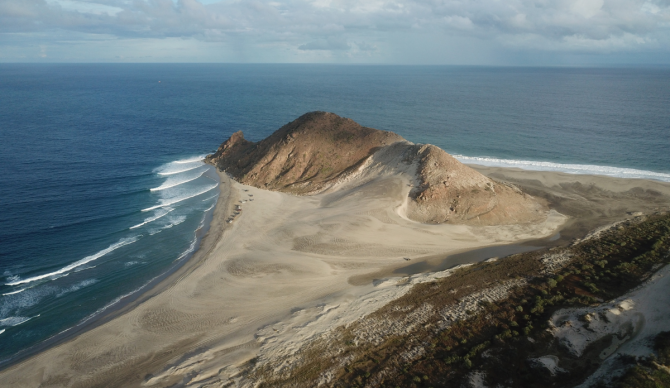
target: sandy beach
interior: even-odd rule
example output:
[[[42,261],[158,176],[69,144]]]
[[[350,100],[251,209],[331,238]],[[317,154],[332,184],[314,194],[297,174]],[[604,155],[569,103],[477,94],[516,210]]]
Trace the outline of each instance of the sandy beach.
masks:
[[[405,200],[413,182],[408,174],[380,173],[362,180],[353,180],[318,195],[297,196],[240,185],[221,172],[221,193],[209,231],[195,255],[181,269],[133,303],[92,329],[0,372],[0,385],[16,387],[58,386],[79,387],[157,387],[203,385],[222,386],[227,380],[244,384],[239,373],[239,366],[271,349],[272,333],[285,321],[302,328],[300,340],[356,319],[388,300],[382,299],[362,305],[358,302],[371,299],[381,276],[410,263],[488,246],[542,240],[560,233],[560,238],[543,244],[566,244],[593,229],[635,213],[668,209],[670,205],[670,184],[652,181],[473,166],[487,177],[516,184],[526,192],[545,201],[551,209],[543,222],[500,226],[475,226],[417,223],[404,216]],[[241,211],[231,224],[227,222],[239,204]],[[328,310],[333,317],[329,320],[317,320]]]

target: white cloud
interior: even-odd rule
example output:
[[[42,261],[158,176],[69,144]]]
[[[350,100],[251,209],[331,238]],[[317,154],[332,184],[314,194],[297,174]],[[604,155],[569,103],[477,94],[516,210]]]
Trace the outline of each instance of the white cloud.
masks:
[[[330,39],[328,40],[323,40],[313,41],[302,45],[297,48],[300,50],[328,50],[333,51],[344,50],[348,50],[351,46],[347,42],[343,40]]]
[[[478,1],[452,0],[370,0],[366,1],[342,0],[206,0],[0,0],[0,34],[5,34],[5,42],[16,33],[61,36],[68,33],[72,37],[95,35],[138,40],[178,38],[193,41],[225,43],[247,52],[271,48],[289,53],[284,55],[304,55],[306,51],[327,51],[353,54],[366,52],[383,60],[385,52],[399,48],[394,39],[400,34],[415,38],[416,44],[427,52],[435,49],[420,40],[429,35],[446,41],[468,37],[481,42],[481,48],[490,47],[490,42],[504,49],[556,52],[623,52],[641,50],[663,50],[663,45],[670,40],[670,0],[483,0]],[[355,42],[376,42],[369,50],[365,44]]]

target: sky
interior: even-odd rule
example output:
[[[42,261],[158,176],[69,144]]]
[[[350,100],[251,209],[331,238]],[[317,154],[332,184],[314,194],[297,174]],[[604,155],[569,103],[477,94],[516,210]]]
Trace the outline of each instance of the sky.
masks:
[[[341,63],[521,66],[593,66],[670,65],[670,0],[287,0],[0,0],[0,62],[193,62],[236,63]]]

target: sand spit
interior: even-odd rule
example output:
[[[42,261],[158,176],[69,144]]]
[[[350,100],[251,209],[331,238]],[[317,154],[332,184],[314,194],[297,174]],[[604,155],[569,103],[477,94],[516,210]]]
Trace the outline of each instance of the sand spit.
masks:
[[[560,239],[556,241],[557,245],[575,242],[600,227],[614,223],[638,214],[647,214],[670,209],[670,185],[664,182],[638,179],[628,179],[591,175],[578,175],[556,172],[530,171],[513,168],[486,167],[472,165],[470,166],[487,176],[499,181],[512,183],[530,195],[546,200],[550,208],[570,217],[570,219],[562,230]]]

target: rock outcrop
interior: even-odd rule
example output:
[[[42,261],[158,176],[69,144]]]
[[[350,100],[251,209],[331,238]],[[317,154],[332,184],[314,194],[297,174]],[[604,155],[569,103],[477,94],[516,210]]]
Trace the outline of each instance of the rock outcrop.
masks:
[[[432,145],[416,145],[393,133],[361,126],[352,120],[328,112],[310,112],[284,126],[267,138],[257,143],[246,140],[240,131],[234,134],[220,146],[216,153],[208,156],[206,161],[215,165],[242,183],[266,189],[302,195],[316,194],[330,188],[365,169],[367,163],[379,150],[403,154],[403,162],[409,164],[414,185],[407,198],[406,216],[412,220],[428,223],[447,223],[481,225],[515,224],[544,220],[548,209],[541,203],[512,185],[494,181],[461,163],[441,149]]]

